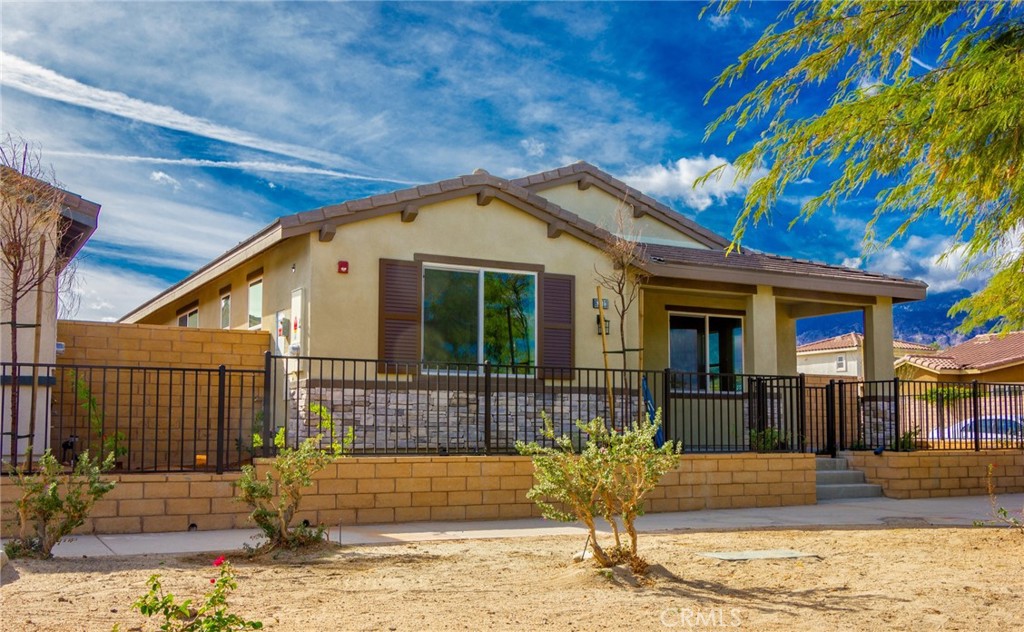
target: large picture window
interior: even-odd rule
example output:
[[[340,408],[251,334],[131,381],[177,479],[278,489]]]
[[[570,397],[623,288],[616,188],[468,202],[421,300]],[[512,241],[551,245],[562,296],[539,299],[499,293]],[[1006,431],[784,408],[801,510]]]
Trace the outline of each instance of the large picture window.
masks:
[[[740,380],[718,377],[743,373],[742,344],[743,340],[742,321],[739,317],[673,314],[669,318],[670,365],[673,370],[685,373],[682,380],[685,388],[695,390],[734,391],[741,388]]]
[[[425,267],[423,271],[423,360],[430,364],[478,364],[487,361],[504,373],[523,373],[536,362],[536,321],[537,279],[535,274],[498,270],[445,267]]]

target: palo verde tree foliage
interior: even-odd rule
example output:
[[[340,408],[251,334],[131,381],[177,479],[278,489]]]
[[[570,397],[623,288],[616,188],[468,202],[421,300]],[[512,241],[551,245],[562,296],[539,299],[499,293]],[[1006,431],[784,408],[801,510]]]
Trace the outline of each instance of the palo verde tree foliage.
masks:
[[[587,435],[587,443],[580,452],[575,451],[571,436],[555,436],[552,421],[543,414],[545,426],[543,437],[550,445],[516,442],[518,453],[532,457],[536,482],[526,495],[537,504],[545,518],[566,522],[580,521],[588,527],[595,561],[602,567],[609,567],[625,561],[637,572],[646,570],[646,564],[638,554],[635,519],[644,513],[644,501],[666,472],[678,465],[681,448],[668,441],[661,448],[655,447],[654,438],[660,423],[660,410],[654,418],[636,422],[622,430],[610,429],[603,419],[596,418],[587,423],[577,422],[578,427]],[[613,528],[614,546],[606,548],[597,540],[596,521],[601,517]],[[626,545],[622,540],[623,530],[628,538]]]
[[[821,2],[794,1],[748,50],[722,72],[704,102],[719,90],[752,73],[766,77],[709,125],[707,135],[731,123],[730,142],[739,130],[756,124],[765,126],[761,138],[735,161],[737,179],[744,179],[765,168],[768,173],[752,184],[732,233],[736,247],[748,226],[766,218],[789,185],[808,177],[818,164],[838,164],[839,174],[823,192],[804,204],[797,219],[808,218],[824,206],[832,206],[875,181],[882,186],[864,238],[870,249],[887,246],[925,216],[937,214],[955,229],[953,246],[942,256],[960,262],[962,275],[987,270],[994,273],[985,288],[954,306],[952,312],[967,312],[960,330],[967,331],[992,321],[1002,331],[1024,328],[1024,17],[1023,0],[997,0],[989,2],[932,2],[829,0]],[[805,90],[834,83],[835,92],[824,110],[798,118],[791,112]],[[896,230],[878,235],[879,220],[890,213],[900,219]],[[715,2],[720,15],[736,10],[736,0]],[[722,166],[697,181],[721,175]],[[925,50],[937,50],[924,62],[919,59]]]

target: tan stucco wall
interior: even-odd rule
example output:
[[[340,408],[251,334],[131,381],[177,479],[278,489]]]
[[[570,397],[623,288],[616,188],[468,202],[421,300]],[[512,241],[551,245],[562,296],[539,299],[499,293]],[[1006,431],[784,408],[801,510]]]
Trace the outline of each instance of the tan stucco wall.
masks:
[[[576,182],[545,189],[540,192],[542,196],[558,205],[611,232],[616,233],[615,212],[624,201],[609,194],[596,186],[580,191]],[[643,240],[653,243],[662,243],[704,249],[708,248],[654,218],[646,216],[633,220],[634,228],[641,236]]]
[[[231,329],[248,329],[248,301],[250,274],[259,269],[263,268],[263,330],[274,333],[276,325],[273,321],[276,312],[290,309],[291,289],[309,286],[309,243],[316,239],[316,235],[303,235],[282,242],[265,252],[232,269],[143,319],[143,323],[176,326],[179,310],[197,300],[199,304],[199,328],[220,328],[220,289],[230,284],[231,304]],[[294,263],[295,273],[290,269]]]
[[[481,520],[540,516],[536,506],[525,497],[533,482],[533,464],[528,457],[494,456],[490,457],[356,457],[337,460],[316,476],[312,487],[305,489],[295,524],[305,519],[316,525],[362,524],[440,520]],[[728,454],[724,455],[683,455],[679,468],[666,474],[647,502],[647,511],[660,512],[721,508],[782,506],[816,504],[814,455],[790,454]],[[129,474],[112,476],[118,483],[111,493],[97,504],[88,521],[75,533],[132,533],[186,530],[191,523],[201,530],[254,527],[244,506],[234,500],[239,473],[214,474],[189,473],[185,474]],[[0,479],[0,510],[8,518],[19,493],[8,476]],[[260,459],[256,465],[259,477],[266,471],[267,461]],[[4,520],[2,535],[10,535],[11,524]]]
[[[591,299],[596,296],[595,267],[608,271],[607,261],[598,249],[567,234],[554,239],[547,237],[547,224],[497,199],[486,206],[478,206],[474,195],[422,207],[414,222],[403,223],[397,213],[340,227],[332,242],[313,243],[310,313],[307,323],[311,352],[316,355],[358,358],[376,358],[378,353],[379,260],[383,258],[412,261],[415,255],[453,256],[468,259],[544,266],[545,272],[576,276],[575,314],[576,324],[575,354],[577,366],[601,366],[603,362]],[[627,320],[628,344],[635,348],[637,324],[634,316]],[[349,274],[339,274],[336,267],[339,260],[349,261]],[[613,333],[618,325],[615,314],[607,314]]]
[[[799,372],[820,375],[834,375],[838,379],[853,380],[859,377],[861,367],[859,357],[859,351],[845,350],[832,350],[819,352],[799,354],[797,358],[797,367]],[[836,358],[840,355],[844,355],[846,363],[846,370],[841,372],[836,370]]]

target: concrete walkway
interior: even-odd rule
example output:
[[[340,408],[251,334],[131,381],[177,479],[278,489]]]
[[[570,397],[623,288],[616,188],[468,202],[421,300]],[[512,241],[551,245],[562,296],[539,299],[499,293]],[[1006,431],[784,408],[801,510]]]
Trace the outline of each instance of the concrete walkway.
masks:
[[[764,528],[814,528],[868,526],[972,526],[976,520],[989,520],[993,516],[988,496],[908,500],[880,498],[823,501],[816,505],[752,509],[730,509],[651,514],[638,519],[638,529],[645,533],[684,531],[738,530]],[[467,539],[531,537],[554,535],[578,535],[585,538],[585,527],[533,518],[527,519],[470,522],[462,521],[346,526],[341,529],[341,543],[347,545],[396,543]],[[73,541],[61,543],[54,550],[55,556],[65,557],[215,552],[224,552],[241,549],[244,544],[257,544],[258,530],[218,530],[220,531],[75,536]],[[1024,494],[1007,494],[999,497],[999,504],[1011,511],[1019,511],[1024,501]],[[330,529],[331,541],[338,542],[338,527]]]

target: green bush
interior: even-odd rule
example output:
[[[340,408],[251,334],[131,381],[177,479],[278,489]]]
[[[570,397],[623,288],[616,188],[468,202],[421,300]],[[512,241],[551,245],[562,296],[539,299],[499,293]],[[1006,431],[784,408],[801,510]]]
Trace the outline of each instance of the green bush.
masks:
[[[320,471],[334,458],[342,455],[352,445],[353,433],[351,427],[341,441],[332,441],[329,448],[323,448],[323,435],[307,438],[296,448],[286,447],[284,428],[279,428],[273,442],[277,453],[263,479],[258,478],[254,465],[242,466],[242,476],[238,482],[239,500],[252,508],[251,518],[268,540],[259,550],[268,551],[281,547],[295,549],[322,541],[326,528],[322,525],[312,527],[305,523],[293,526],[292,522],[301,502],[303,488],[311,486],[313,476]],[[320,429],[329,431],[335,437],[333,417],[325,406],[313,403],[309,412],[318,416]],[[253,435],[253,448],[261,448],[263,444],[261,435]]]
[[[221,555],[212,564],[220,569],[219,578],[209,580],[215,585],[212,590],[204,596],[203,604],[193,608],[193,601],[189,599],[179,603],[173,594],[164,592],[158,575],[154,574],[148,579],[149,591],[135,602],[131,607],[147,617],[162,616],[164,622],[159,629],[165,632],[230,632],[251,629],[262,629],[263,625],[261,621],[248,621],[237,615],[230,612],[227,600],[228,594],[237,588],[235,576],[230,564]],[[115,632],[119,630],[119,626],[114,627]]]
[[[766,428],[762,430],[750,430],[749,434],[750,448],[756,452],[770,452],[782,449],[786,446],[782,435],[777,429],[771,428]]]
[[[917,397],[922,400],[934,404],[942,403],[946,405],[959,400],[970,399],[973,395],[973,389],[969,386],[935,386],[927,389]]]
[[[571,437],[566,435],[556,437],[550,418],[542,414],[545,425],[543,437],[555,445],[517,442],[516,451],[533,459],[536,483],[526,495],[540,507],[543,517],[564,522],[582,521],[589,530],[595,561],[604,568],[626,561],[635,570],[641,570],[647,566],[637,552],[636,518],[643,514],[644,499],[656,486],[664,474],[678,464],[680,448],[671,441],[656,449],[653,439],[660,425],[660,410],[654,420],[646,419],[620,431],[608,428],[602,418],[576,424],[588,439],[581,451],[574,450]],[[607,551],[597,540],[595,520],[602,517],[612,528],[615,544]],[[628,537],[628,544],[622,544],[623,529]]]
[[[19,527],[19,536],[8,542],[4,548],[10,558],[25,556],[48,558],[52,556],[52,548],[75,529],[84,523],[95,504],[114,487],[115,482],[102,480],[102,475],[113,467],[114,453],[110,452],[102,463],[92,459],[87,450],[79,456],[74,467],[69,473],[48,449],[41,455],[35,471],[27,474],[23,468],[15,468],[10,472],[22,493],[15,505]]]

